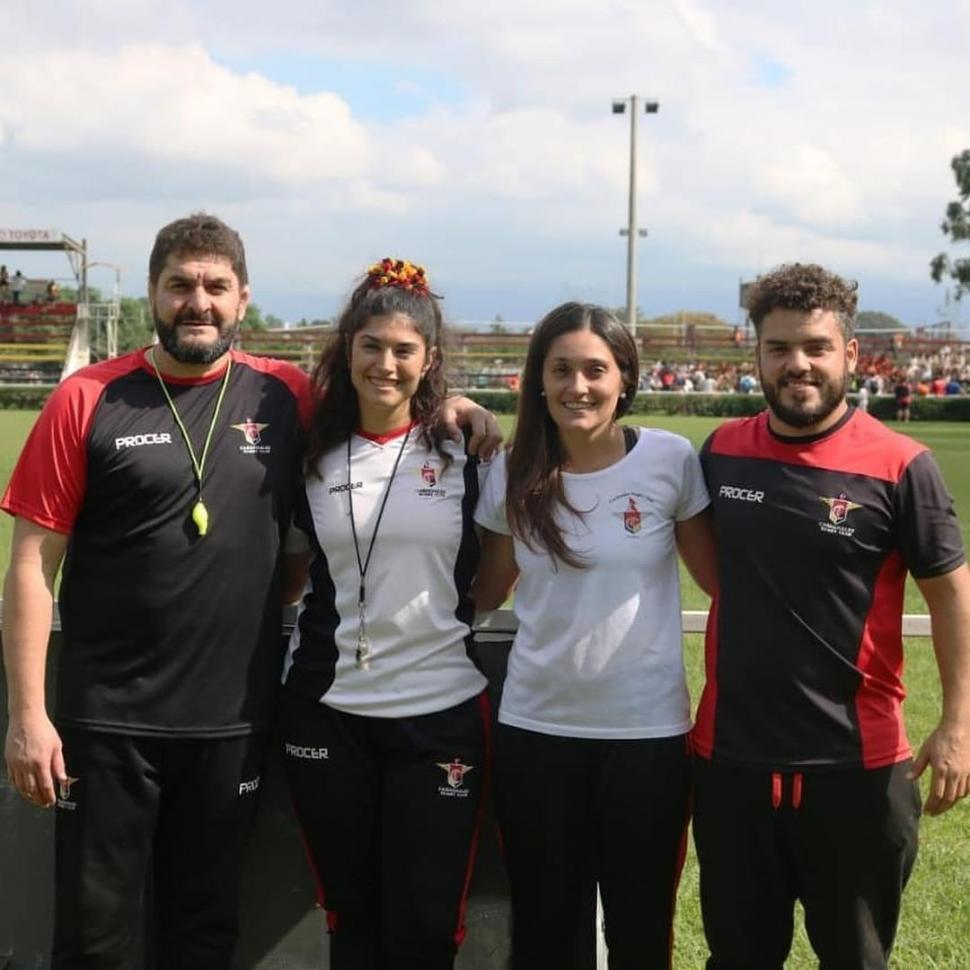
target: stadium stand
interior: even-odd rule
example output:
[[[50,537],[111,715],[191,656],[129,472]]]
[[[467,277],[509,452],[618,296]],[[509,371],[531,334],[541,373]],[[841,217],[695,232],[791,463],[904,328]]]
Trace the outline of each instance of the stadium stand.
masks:
[[[241,331],[236,343],[237,348],[255,356],[266,356],[289,361],[307,371],[312,370],[323,346],[330,338],[332,327],[295,327],[260,330],[250,329]]]
[[[681,326],[640,327],[637,334],[641,360],[641,390],[652,391],[746,392],[759,390],[754,366],[755,342],[753,330],[741,326]],[[900,370],[916,384],[942,375],[961,384],[963,394],[970,391],[970,331],[879,331],[858,333],[860,344],[859,378],[877,375],[886,383]],[[530,336],[528,329],[502,332],[475,332],[458,326],[449,329],[447,351],[449,385],[468,390],[491,388],[516,389]],[[287,359],[310,372],[333,331],[329,326],[242,331],[237,346],[251,354]]]
[[[52,384],[59,380],[67,351],[70,338],[77,316],[77,304],[65,302],[48,303],[38,299],[32,299],[24,305],[0,304],[0,381],[5,383]],[[42,294],[48,282],[30,280],[29,284],[38,285]]]

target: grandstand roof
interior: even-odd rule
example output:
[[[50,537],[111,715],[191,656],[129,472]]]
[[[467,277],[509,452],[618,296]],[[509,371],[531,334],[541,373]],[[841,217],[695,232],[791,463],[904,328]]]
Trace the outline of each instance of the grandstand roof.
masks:
[[[19,250],[80,252],[84,250],[84,244],[76,241],[60,231],[51,229],[0,229],[0,250]]]

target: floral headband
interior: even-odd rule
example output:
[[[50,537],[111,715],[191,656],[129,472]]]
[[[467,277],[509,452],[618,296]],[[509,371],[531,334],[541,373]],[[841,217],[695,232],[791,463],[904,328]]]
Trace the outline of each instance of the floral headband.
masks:
[[[370,267],[367,274],[370,288],[389,286],[394,286],[414,292],[419,295],[426,296],[431,295],[424,267],[399,259],[385,258]]]

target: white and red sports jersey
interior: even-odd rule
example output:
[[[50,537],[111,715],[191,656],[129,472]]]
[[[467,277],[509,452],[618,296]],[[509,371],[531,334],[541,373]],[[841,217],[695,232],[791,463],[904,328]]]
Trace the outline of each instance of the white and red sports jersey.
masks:
[[[294,516],[295,524],[308,534],[315,554],[308,587],[290,643],[283,677],[286,687],[347,713],[381,717],[406,717],[446,710],[479,693],[487,682],[470,658],[473,605],[467,593],[477,565],[479,546],[473,522],[482,465],[449,440],[443,446],[453,459],[446,469],[440,455],[429,450],[414,427],[404,445],[404,431],[389,437],[351,436],[349,476],[346,443],[328,451],[318,463],[318,477],[309,477]],[[349,512],[352,500],[361,562],[366,559],[382,500],[399,453],[400,460],[379,525],[366,578],[365,628],[372,652],[369,669],[361,669],[356,662],[360,576]]]

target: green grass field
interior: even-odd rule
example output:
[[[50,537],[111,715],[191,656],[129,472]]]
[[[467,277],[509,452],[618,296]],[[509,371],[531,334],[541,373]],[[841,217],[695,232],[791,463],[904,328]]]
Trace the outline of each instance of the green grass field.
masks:
[[[893,966],[899,970],[968,970],[970,966],[970,805],[966,801],[941,818],[923,820],[920,855],[914,875],[906,893]],[[953,423],[915,424],[905,429],[933,449],[957,506],[965,542],[970,543],[970,426]],[[909,697],[906,703],[906,717],[911,740],[917,744],[931,731],[939,712],[939,690],[932,650],[928,640],[916,639],[906,641]],[[679,970],[701,970],[706,955],[699,913],[696,863],[691,850],[685,868],[679,897],[674,964]],[[0,480],[6,483],[23,441],[36,415],[32,412],[0,411]],[[641,422],[678,432],[699,446],[720,419],[651,416]],[[702,637],[693,634],[684,639],[692,697],[697,698],[702,677]],[[816,966],[803,930],[799,927],[787,969],[803,970]],[[685,575],[683,600],[685,608],[705,608],[707,599]],[[9,516],[0,516],[0,570],[6,570],[11,527]],[[926,612],[915,586],[907,593],[907,612]],[[503,424],[507,431],[512,419],[503,415]]]

